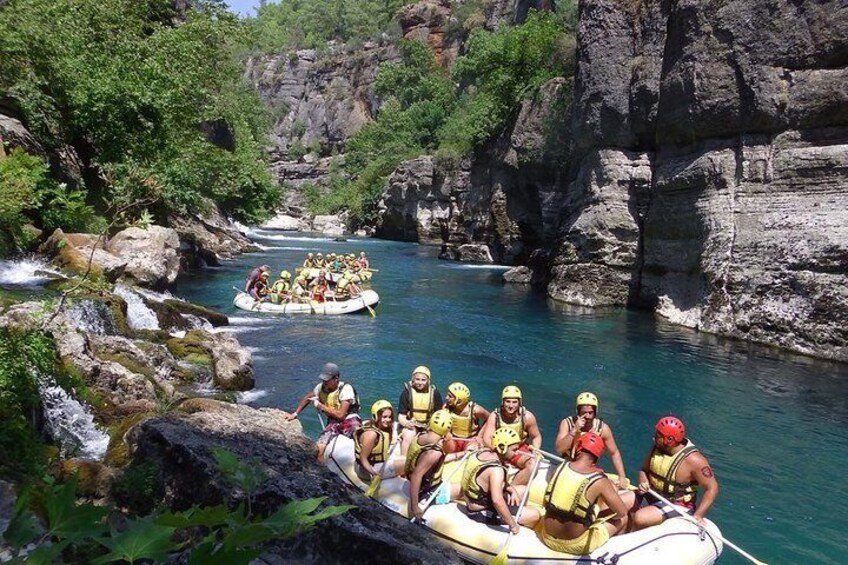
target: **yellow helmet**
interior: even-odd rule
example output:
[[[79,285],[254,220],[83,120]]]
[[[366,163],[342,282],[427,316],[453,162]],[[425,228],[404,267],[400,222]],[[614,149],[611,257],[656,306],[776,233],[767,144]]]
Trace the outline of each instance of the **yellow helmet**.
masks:
[[[576,398],[576,407],[578,408],[582,405],[589,405],[593,406],[598,409],[599,404],[597,396],[590,392],[581,392]]]
[[[467,386],[460,382],[454,382],[448,386],[448,392],[456,398],[457,402],[463,405],[467,403],[470,399],[470,391]]]
[[[377,401],[372,405],[371,409],[371,413],[372,419],[376,422],[379,418],[380,412],[387,408],[393,411],[393,407],[389,401],[382,399]]]
[[[282,272],[281,270],[280,277],[283,279],[289,279],[291,278],[291,274],[289,271],[285,270],[284,270]]]
[[[521,443],[521,439],[516,431],[510,428],[504,427],[499,427],[494,433],[492,439],[492,445],[495,451],[501,456],[506,455],[508,449],[512,446]]]
[[[307,253],[307,255],[308,258],[311,258],[315,255],[311,252]]]
[[[426,375],[429,380],[431,377],[431,373],[428,367],[424,365],[416,367],[412,372],[413,377],[415,374],[420,373]]]
[[[434,432],[443,437],[451,430],[451,422],[452,420],[449,411],[445,409],[441,409],[434,412],[431,416],[428,425],[429,430]]]
[[[260,274],[260,278],[265,279],[267,279],[269,276],[269,272],[267,271],[262,271]]]
[[[316,256],[319,257],[323,257],[323,254],[320,252],[318,252]]]
[[[513,385],[509,385],[504,388],[502,392],[502,400],[509,398],[515,398],[521,401],[522,399],[522,395],[521,391],[517,386]]]

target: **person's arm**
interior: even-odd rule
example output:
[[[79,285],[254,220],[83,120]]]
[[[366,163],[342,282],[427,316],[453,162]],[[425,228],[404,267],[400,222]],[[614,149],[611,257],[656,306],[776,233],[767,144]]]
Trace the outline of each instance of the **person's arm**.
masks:
[[[626,489],[629,485],[629,481],[626,476],[622,457],[615,441],[613,431],[607,424],[604,424],[604,428],[602,431],[602,436],[605,442],[611,460],[614,468],[619,477],[619,486]]]
[[[570,456],[574,435],[574,429],[571,425],[570,420],[566,418],[561,421],[555,441],[555,451],[562,456]]]
[[[442,454],[434,450],[428,450],[421,454],[418,459],[416,466],[409,477],[410,489],[409,509],[408,510],[410,517],[415,517],[420,520],[423,516],[423,512],[419,505],[420,501],[419,498],[421,485],[423,478],[430,469],[437,463]]]
[[[361,445],[359,461],[361,467],[373,477],[377,472],[372,466],[368,459],[377,443],[379,433],[373,430],[369,430],[361,434]]]
[[[596,488],[599,490],[598,496],[604,500],[611,511],[615,513],[608,521],[612,522],[620,533],[626,527],[628,519],[628,509],[624,502],[618,494],[616,486],[608,479],[602,479],[595,484],[597,485],[586,493],[590,496],[594,493],[590,492]]]
[[[511,514],[506,501],[503,496],[504,492],[506,471],[502,469],[492,468],[488,470],[489,491],[493,506],[498,513],[504,523],[508,525],[513,534],[517,534],[520,530],[518,524]]]
[[[717,481],[707,459],[700,453],[695,453],[689,456],[689,466],[692,470],[692,475],[694,479],[704,490],[704,494],[694,513],[693,517],[700,522],[703,522],[704,517],[714,502],[718,495],[719,491],[719,486]]]
[[[650,484],[648,478],[647,472],[649,471],[650,467],[650,461],[653,450],[652,448],[648,453],[644,460],[639,472],[638,477],[638,491],[641,495],[647,493],[650,488]]]
[[[490,412],[482,406],[476,403],[473,410],[472,417],[478,421],[485,421],[489,418]]]
[[[536,450],[540,449],[542,444],[542,439],[541,432],[534,414],[528,411],[525,414],[524,429],[530,441],[530,445]]]
[[[478,436],[486,447],[492,448],[492,438],[495,431],[496,419],[496,415],[493,411],[488,417]]]
[[[401,392],[398,404],[398,421],[401,426],[408,429],[415,429],[413,422],[407,415],[410,411],[410,402],[408,389],[405,386]]]
[[[351,400],[345,400],[340,402],[340,406],[334,409],[322,403],[318,402],[317,407],[318,410],[324,413],[329,417],[339,421],[343,420],[347,417],[351,403]]]
[[[297,406],[294,411],[286,415],[285,419],[290,421],[298,417],[299,413],[309,404],[316,398],[315,390],[312,390],[307,393],[304,396],[299,402]]]

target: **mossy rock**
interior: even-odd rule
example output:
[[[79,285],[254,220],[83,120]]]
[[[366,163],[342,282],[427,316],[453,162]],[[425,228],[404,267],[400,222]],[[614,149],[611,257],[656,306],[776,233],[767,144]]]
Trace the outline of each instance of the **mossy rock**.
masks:
[[[146,412],[136,414],[126,417],[109,427],[109,431],[110,441],[103,461],[110,466],[115,467],[122,467],[128,464],[130,460],[127,444],[123,439],[127,432],[134,426],[142,422],[155,416],[155,412]]]
[[[166,344],[169,351],[177,358],[192,364],[211,367],[213,363],[213,358],[204,337],[204,333],[195,331],[190,331],[182,338],[172,338],[168,340]]]
[[[122,353],[97,353],[96,356],[98,360],[116,362],[131,372],[142,375],[148,378],[152,378],[155,374],[154,370],[147,366],[143,365],[137,361]]]
[[[171,299],[166,299],[163,303],[179,313],[197,316],[206,319],[211,323],[213,327],[217,327],[230,324],[227,316],[208,308],[179,300]]]

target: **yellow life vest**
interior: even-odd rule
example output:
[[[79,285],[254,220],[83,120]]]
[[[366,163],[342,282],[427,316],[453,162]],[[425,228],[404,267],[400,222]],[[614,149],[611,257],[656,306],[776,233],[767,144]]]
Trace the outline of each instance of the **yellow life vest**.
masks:
[[[279,293],[287,293],[290,289],[289,283],[282,279],[275,282],[272,287],[272,292]]]
[[[378,440],[368,457],[369,464],[373,464],[382,463],[388,460],[389,446],[391,442],[391,433],[380,429],[369,420],[361,426],[354,432],[355,452],[356,461],[360,461],[362,436],[367,431],[376,431],[378,434]]]
[[[429,418],[435,410],[435,390],[433,386],[428,386],[428,392],[420,392],[416,390],[408,382],[404,384],[409,396],[410,410],[407,416],[417,422],[425,424],[429,421]]]
[[[421,488],[422,492],[433,488],[437,488],[442,482],[442,471],[445,454],[442,445],[438,442],[422,445],[419,444],[420,437],[428,432],[421,432],[411,443],[408,450],[405,462],[405,472],[406,478],[410,476],[417,465],[419,457],[426,451],[435,450],[440,453],[440,460],[422,477]]]
[[[586,496],[588,489],[599,480],[605,478],[605,473],[596,471],[586,474],[580,473],[572,469],[568,462],[563,462],[557,469],[552,479],[547,486],[543,500],[546,512],[559,520],[580,523],[589,527],[596,519],[598,512],[595,502],[590,502]]]
[[[453,436],[461,439],[473,437],[478,433],[478,424],[474,416],[474,410],[475,404],[469,401],[468,407],[468,415],[464,416],[455,413],[451,410],[451,432]]]
[[[315,264],[315,260],[306,259],[303,264],[303,268],[305,269],[309,269],[314,268]]]
[[[491,467],[497,467],[501,468],[504,474],[504,480],[506,483],[506,470],[498,459],[483,461],[479,459],[479,454],[489,452],[488,450],[473,455],[468,458],[464,468],[461,483],[462,494],[468,501],[488,507],[492,507],[490,493],[484,492],[476,480],[482,472]]]
[[[332,392],[328,393],[321,387],[318,397],[319,401],[324,404],[333,409],[341,407],[340,394],[346,383],[340,381],[338,387]],[[353,389],[354,397],[349,407],[348,415],[353,414],[358,412],[360,404],[358,394],[355,389]]]
[[[604,422],[598,417],[594,418],[591,431],[595,432],[596,434],[601,435]],[[570,429],[575,429],[575,422],[576,418],[574,416],[570,416],[565,420],[569,422]]]
[[[521,406],[515,421],[511,423],[504,422],[501,416],[501,409],[499,408],[495,411],[496,424],[495,429],[505,427],[513,430],[523,441],[527,435],[524,428],[524,420],[525,410],[524,406]]]
[[[655,447],[651,453],[649,464],[648,478],[652,488],[661,494],[675,501],[686,503],[694,503],[697,493],[696,482],[681,483],[675,480],[677,470],[685,458],[694,453],[699,451],[687,437],[683,448],[673,455],[665,454]]]

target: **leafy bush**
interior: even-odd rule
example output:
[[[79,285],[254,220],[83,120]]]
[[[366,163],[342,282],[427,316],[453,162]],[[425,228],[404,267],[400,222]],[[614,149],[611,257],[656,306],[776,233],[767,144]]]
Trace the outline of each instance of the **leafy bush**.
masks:
[[[77,478],[57,486],[49,477],[39,489],[26,489],[20,494],[13,517],[3,536],[16,553],[29,542],[38,546],[28,554],[27,561],[46,564],[69,554],[87,556],[86,560],[96,565],[120,561],[132,563],[142,561],[165,562],[172,553],[189,548],[188,563],[210,563],[247,564],[260,555],[266,542],[287,538],[309,529],[321,521],[348,511],[353,506],[328,506],[318,511],[325,498],[289,502],[268,517],[254,516],[250,510],[250,503],[239,505],[234,511],[226,506],[194,507],[184,512],[167,512],[126,519],[124,527],[119,530],[109,526],[107,518],[116,511],[110,507],[77,502],[76,497]],[[243,463],[227,450],[216,450],[215,456],[221,473],[250,497],[265,478],[256,462]],[[30,502],[44,519],[45,527],[43,533],[37,526],[38,518],[29,508]]]
[[[279,196],[265,163],[262,148],[269,121],[254,91],[241,79],[242,69],[238,56],[250,36],[245,25],[215,2],[201,2],[189,9],[186,22],[174,26],[176,14],[170,0],[130,0],[19,0],[0,9],[0,87],[19,100],[28,124],[46,147],[84,140],[106,181],[110,199],[131,202],[155,192],[165,211],[185,212],[196,209],[204,197],[210,197],[236,215],[250,220],[265,216]],[[234,141],[227,150],[213,144],[202,134],[202,123],[227,123]],[[72,220],[86,223],[78,215],[84,205],[80,198],[69,194],[67,204]],[[89,194],[86,201],[99,204],[101,194]]]
[[[36,416],[40,410],[40,399],[34,371],[51,372],[54,362],[54,354],[50,338],[39,332],[15,332],[0,328],[0,420],[3,424],[0,428],[0,476],[22,477],[38,469],[43,462],[43,444],[33,425]]]

